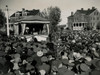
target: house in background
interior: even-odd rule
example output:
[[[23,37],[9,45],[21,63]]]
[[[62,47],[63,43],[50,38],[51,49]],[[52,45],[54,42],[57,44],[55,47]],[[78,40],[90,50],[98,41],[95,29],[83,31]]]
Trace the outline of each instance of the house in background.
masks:
[[[93,6],[91,10],[90,8],[86,10],[85,11],[82,7],[81,10],[77,10],[75,13],[71,12],[71,14],[68,18],[68,28],[72,30],[84,30],[85,26],[88,25],[93,26],[93,29],[96,30],[96,28],[97,24],[100,22],[100,14],[98,10],[94,7]]]

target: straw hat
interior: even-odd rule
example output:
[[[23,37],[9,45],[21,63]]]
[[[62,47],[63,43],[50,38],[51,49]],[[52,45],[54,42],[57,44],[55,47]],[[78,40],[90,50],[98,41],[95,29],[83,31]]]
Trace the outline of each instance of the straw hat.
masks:
[[[41,75],[45,75],[46,71],[45,70],[41,70],[39,71]]]
[[[68,65],[69,61],[66,59],[62,59],[62,63],[65,65]]]
[[[92,58],[88,56],[84,58],[88,61],[91,61],[92,59]]]
[[[41,57],[42,55],[43,57],[43,52],[42,51],[38,51],[37,54],[37,56]]]
[[[85,72],[86,71],[88,71],[90,69],[89,66],[83,63],[80,65],[80,69]]]

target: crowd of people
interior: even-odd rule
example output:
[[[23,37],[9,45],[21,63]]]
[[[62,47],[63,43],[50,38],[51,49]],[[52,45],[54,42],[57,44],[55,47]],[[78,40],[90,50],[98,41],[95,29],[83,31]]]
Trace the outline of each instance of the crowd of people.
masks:
[[[59,35],[62,36],[58,38],[54,38],[57,40],[50,41],[48,38],[47,41],[42,41],[40,42],[36,40],[37,39],[33,37],[33,40],[32,40],[28,42],[26,38],[19,37],[15,37],[13,36],[9,37],[3,36],[5,37],[0,36],[0,75],[100,75],[100,33],[96,31],[68,31],[65,33]]]

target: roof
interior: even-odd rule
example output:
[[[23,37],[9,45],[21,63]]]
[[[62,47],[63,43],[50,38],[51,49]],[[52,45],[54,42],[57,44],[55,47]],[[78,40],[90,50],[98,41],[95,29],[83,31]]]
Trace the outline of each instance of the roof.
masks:
[[[27,16],[32,15],[36,15],[40,13],[40,11],[35,9],[31,10],[25,10],[26,13],[27,11]],[[20,13],[20,16],[22,16],[22,11],[18,11],[14,13],[9,17],[15,17],[15,13]]]
[[[40,11],[38,10],[32,9],[34,10],[29,10],[31,11],[27,10],[25,11],[28,12],[27,15],[36,15],[40,13]]]
[[[61,27],[66,27],[66,24],[62,24],[64,25],[58,25],[56,26],[63,28]]]
[[[32,16],[27,16],[20,20],[23,21],[48,21],[48,20],[40,16],[36,15],[35,16],[31,15]]]
[[[68,18],[71,18],[75,15],[70,15],[72,16],[68,16]]]
[[[77,10],[77,12],[87,15],[89,15],[94,11],[97,9],[89,9],[87,10]]]
[[[92,9],[83,10],[83,8],[80,10],[75,11],[78,12],[82,14],[89,15],[97,9],[93,7]],[[75,15],[72,15],[68,16],[68,18],[73,18],[74,16]]]

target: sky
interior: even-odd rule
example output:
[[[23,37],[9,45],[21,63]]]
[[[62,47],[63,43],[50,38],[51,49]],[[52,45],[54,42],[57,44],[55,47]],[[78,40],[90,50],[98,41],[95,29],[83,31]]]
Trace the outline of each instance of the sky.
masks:
[[[61,18],[62,22],[61,20],[60,24],[67,24],[67,17],[71,15],[71,12],[74,12],[75,14],[75,11],[82,8],[86,9],[94,7],[96,7],[99,11],[100,13],[100,0],[0,0],[0,9],[2,9],[5,13],[6,5],[8,5],[9,11],[9,15],[10,15],[15,12],[18,11],[22,10],[22,8],[25,8],[26,10],[39,9],[41,11],[42,11],[47,8],[51,6],[54,6],[52,7],[57,6],[60,8],[61,12]]]

